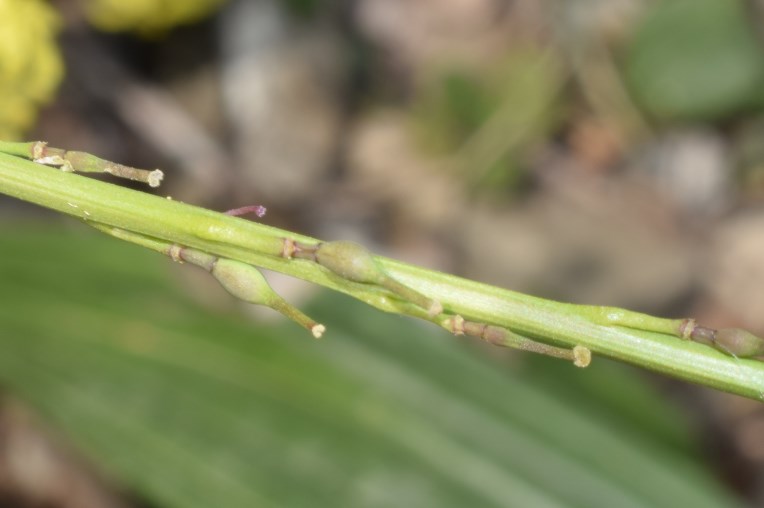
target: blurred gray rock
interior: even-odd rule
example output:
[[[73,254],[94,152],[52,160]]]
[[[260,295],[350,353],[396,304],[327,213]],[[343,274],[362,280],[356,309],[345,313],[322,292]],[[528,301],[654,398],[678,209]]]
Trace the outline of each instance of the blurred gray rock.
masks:
[[[239,1],[223,12],[220,23],[224,67],[222,72],[224,101],[233,132],[234,148],[239,167],[259,196],[266,196],[270,204],[286,204],[313,192],[330,167],[337,150],[342,115],[340,97],[344,78],[340,48],[330,30],[321,28],[319,24],[297,30],[293,28],[282,2],[275,0]]]
[[[448,171],[449,159],[429,157],[421,153],[410,135],[405,114],[393,111],[385,111],[368,116],[357,123],[349,140],[347,153],[351,182],[356,192],[362,192],[369,200],[393,205],[417,227],[436,229],[452,221],[465,210],[465,197],[462,182]]]
[[[522,38],[539,30],[543,4],[538,2],[506,2],[502,0],[359,0],[355,10],[356,24],[365,37],[382,50],[395,70],[403,69],[414,75],[414,80],[434,66],[456,62],[463,63],[496,61],[497,56],[504,54],[512,38]]]
[[[741,321],[738,325],[750,327],[754,331],[764,331],[764,254],[764,209],[750,211],[730,219],[713,230],[706,253],[708,257],[708,268],[704,272],[704,280],[707,290],[714,298],[718,305],[725,307]]]
[[[461,245],[465,248],[467,276],[502,286],[551,298],[578,303],[622,306],[660,313],[683,297],[693,288],[692,253],[670,220],[670,214],[661,214],[649,209],[660,207],[659,201],[645,202],[645,190],[631,181],[571,178],[560,181],[558,186],[534,197],[521,207],[487,208],[470,211],[460,229]]]
[[[649,172],[663,192],[689,215],[702,219],[717,217],[729,207],[732,199],[732,191],[733,163],[727,145],[718,133],[710,130],[697,129],[673,132],[666,135],[646,150],[636,165]]]

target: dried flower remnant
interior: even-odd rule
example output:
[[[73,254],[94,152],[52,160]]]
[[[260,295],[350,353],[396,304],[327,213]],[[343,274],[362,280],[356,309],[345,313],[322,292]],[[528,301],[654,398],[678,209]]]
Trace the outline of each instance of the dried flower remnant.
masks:
[[[259,205],[249,205],[229,210],[223,213],[226,215],[235,216],[240,216],[245,215],[250,213],[254,213],[258,218],[264,217],[267,211],[266,207]]]

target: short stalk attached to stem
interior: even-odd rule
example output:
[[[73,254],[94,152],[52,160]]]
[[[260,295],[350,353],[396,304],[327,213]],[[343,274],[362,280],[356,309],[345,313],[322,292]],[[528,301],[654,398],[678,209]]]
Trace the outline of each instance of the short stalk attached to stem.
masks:
[[[440,321],[439,325],[455,335],[465,335],[480,338],[491,344],[504,347],[508,347],[571,361],[578,367],[587,367],[591,362],[591,351],[586,347],[577,345],[570,349],[556,347],[530,339],[505,328],[466,320],[461,315],[454,315]]]
[[[107,173],[117,177],[145,183],[152,187],[158,187],[164,178],[164,174],[160,169],[150,170],[139,169],[105,160],[88,153],[79,151],[70,151],[48,146],[46,142],[41,141],[16,143],[0,141],[0,151],[28,159],[38,163],[59,168],[63,171],[70,172]]]

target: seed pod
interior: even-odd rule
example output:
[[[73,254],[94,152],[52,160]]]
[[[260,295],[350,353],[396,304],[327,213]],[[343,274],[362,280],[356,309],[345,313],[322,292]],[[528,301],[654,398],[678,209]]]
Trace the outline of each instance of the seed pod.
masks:
[[[361,245],[350,241],[334,241],[320,244],[315,253],[316,262],[345,279],[360,283],[379,284],[386,276],[384,272],[367,249]]]
[[[225,289],[234,296],[250,303],[265,305],[269,305],[272,298],[275,294],[261,273],[255,268],[244,263],[228,259],[218,259],[214,264],[211,271],[212,274]]]
[[[751,357],[764,355],[764,339],[760,338],[745,330],[735,328],[733,329],[722,329],[717,331],[715,335],[714,342],[715,347],[721,351],[741,357]]]
[[[253,266],[234,260],[221,258],[214,263],[211,273],[226,290],[234,296],[250,303],[268,306],[284,315],[310,331],[315,338],[320,338],[325,330],[324,326],[316,322],[286,301],[271,288],[260,271]]]
[[[361,245],[350,241],[336,241],[319,244],[311,253],[317,263],[343,278],[355,282],[373,284],[383,287],[402,298],[426,310],[431,317],[440,314],[444,308],[439,302],[428,297],[390,277],[377,262],[369,251]]]

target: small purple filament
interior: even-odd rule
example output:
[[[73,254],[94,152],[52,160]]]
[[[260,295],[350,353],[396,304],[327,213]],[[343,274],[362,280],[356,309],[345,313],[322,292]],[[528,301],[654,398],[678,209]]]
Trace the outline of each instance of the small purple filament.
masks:
[[[226,215],[235,216],[240,216],[245,215],[250,213],[254,213],[257,217],[262,218],[266,213],[266,208],[261,205],[251,205],[242,207],[229,210],[223,213]]]

